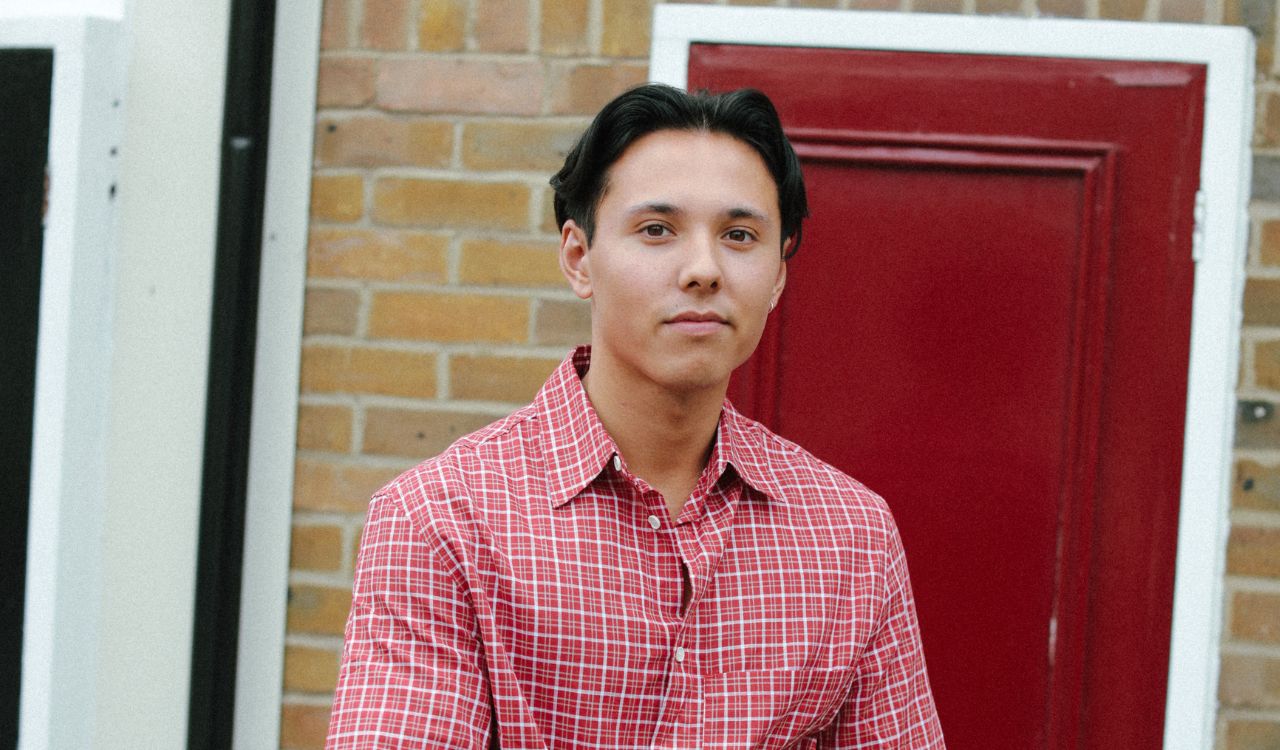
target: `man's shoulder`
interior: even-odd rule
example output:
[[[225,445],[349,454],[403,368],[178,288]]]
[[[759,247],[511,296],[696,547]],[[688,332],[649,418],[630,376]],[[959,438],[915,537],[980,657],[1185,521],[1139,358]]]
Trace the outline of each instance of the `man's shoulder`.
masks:
[[[442,452],[421,462],[400,474],[374,493],[374,498],[395,501],[412,517],[433,516],[455,517],[470,510],[474,485],[477,481],[491,483],[514,470],[529,457],[531,441],[536,439],[536,408],[530,404],[477,430],[459,437]]]
[[[754,474],[765,487],[759,489],[778,494],[787,505],[814,510],[835,510],[876,517],[883,523],[893,524],[891,513],[884,499],[861,482],[825,460],[821,459],[799,444],[775,433],[757,421],[738,414],[738,425],[746,451],[742,452],[746,461],[753,465],[743,467],[745,473]]]

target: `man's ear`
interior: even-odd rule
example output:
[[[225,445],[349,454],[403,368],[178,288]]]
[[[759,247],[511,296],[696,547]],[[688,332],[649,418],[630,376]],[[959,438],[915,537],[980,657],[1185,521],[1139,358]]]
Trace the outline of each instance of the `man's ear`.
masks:
[[[585,231],[571,218],[562,225],[559,259],[561,269],[574,292],[580,299],[589,299],[592,295],[592,288],[589,264],[588,244]]]
[[[770,299],[770,310],[776,307],[786,282],[787,266],[787,260],[782,260],[779,264],[777,275]],[[785,258],[795,240],[795,235],[787,239],[783,246],[782,253],[782,257]]]
[[[787,269],[787,262],[781,260],[771,295],[769,309],[772,310],[776,307],[785,286]]]

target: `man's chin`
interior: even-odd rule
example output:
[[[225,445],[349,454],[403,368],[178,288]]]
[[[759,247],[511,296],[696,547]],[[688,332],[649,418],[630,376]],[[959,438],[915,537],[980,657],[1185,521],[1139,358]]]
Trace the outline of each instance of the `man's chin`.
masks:
[[[733,368],[720,361],[693,360],[676,364],[664,372],[661,382],[663,386],[674,392],[690,394],[715,389],[722,389],[726,387]]]

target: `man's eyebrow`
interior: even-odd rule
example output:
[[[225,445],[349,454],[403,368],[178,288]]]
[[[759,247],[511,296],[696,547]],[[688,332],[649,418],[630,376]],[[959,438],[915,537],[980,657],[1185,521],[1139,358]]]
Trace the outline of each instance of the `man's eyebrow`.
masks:
[[[727,217],[733,219],[750,219],[762,222],[767,222],[768,218],[765,214],[752,208],[744,207],[735,207],[730,209],[726,213]]]
[[[672,204],[660,202],[647,202],[634,205],[626,212],[630,215],[636,215],[648,213],[654,213],[669,216],[682,215],[683,210]],[[764,213],[753,208],[742,206],[738,206],[727,209],[723,215],[730,219],[749,219],[761,222],[767,222],[768,218]]]
[[[671,204],[658,202],[648,202],[634,205],[626,212],[630,215],[635,215],[647,213],[655,213],[663,215],[677,215],[682,213],[681,209]]]

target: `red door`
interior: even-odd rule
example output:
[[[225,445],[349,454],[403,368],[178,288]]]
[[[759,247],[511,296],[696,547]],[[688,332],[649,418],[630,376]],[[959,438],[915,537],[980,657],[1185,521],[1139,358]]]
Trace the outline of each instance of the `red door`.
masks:
[[[935,696],[951,750],[1060,748],[1158,749],[1163,729],[1191,313],[1193,207],[1198,178],[1205,70],[1193,65],[710,45],[694,45],[690,55],[689,89],[761,88],[776,101],[805,167],[812,212],[781,303],[756,355],[737,375],[731,396],[746,411],[884,494],[899,521],[909,558]]]

